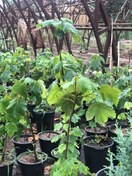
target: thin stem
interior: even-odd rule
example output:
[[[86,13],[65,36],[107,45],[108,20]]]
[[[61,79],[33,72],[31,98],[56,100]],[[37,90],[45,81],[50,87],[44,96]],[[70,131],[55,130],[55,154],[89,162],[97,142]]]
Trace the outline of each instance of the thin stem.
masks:
[[[3,162],[5,158],[6,148],[7,141],[7,137],[5,137],[4,142],[4,144],[2,154],[1,162]]]
[[[75,98],[73,107],[72,112],[70,116],[70,118],[68,122],[68,129],[66,139],[67,137],[66,142],[66,152],[65,159],[69,158],[68,157],[68,151],[69,141],[71,126],[71,120],[74,113],[75,105],[76,105],[77,95],[77,80],[75,76]]]
[[[64,73],[63,62],[61,52],[60,53],[60,61],[62,65],[61,68],[62,79],[64,82]]]
[[[28,118],[27,116],[28,122],[30,126],[31,132],[33,139],[33,144],[34,152],[33,150],[36,163],[38,160],[39,162],[38,156],[37,158],[36,146],[36,142],[35,137],[32,126],[31,122]],[[26,115],[28,116],[28,114]]]

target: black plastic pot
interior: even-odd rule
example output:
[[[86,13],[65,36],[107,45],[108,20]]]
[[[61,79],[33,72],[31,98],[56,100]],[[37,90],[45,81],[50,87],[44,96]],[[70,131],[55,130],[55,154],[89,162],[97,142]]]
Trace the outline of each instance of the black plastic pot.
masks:
[[[54,160],[57,161],[59,157],[58,157],[57,153],[56,153],[58,148],[54,148],[51,152],[51,153],[52,158],[56,159]]]
[[[54,111],[42,113],[38,113],[34,111],[34,113],[36,121],[37,127],[37,131],[38,133],[46,130],[53,130],[54,128],[54,120],[55,112]]]
[[[59,157],[58,158],[57,152],[58,148],[54,148],[51,152],[51,153],[52,158],[56,159],[54,160],[57,161]],[[78,153],[80,156],[80,151],[78,150],[76,150]]]
[[[15,135],[12,139],[12,140],[14,144],[16,156],[20,155],[22,153],[31,150],[29,151],[33,151],[34,150],[33,143],[31,142],[27,142],[29,141],[22,142],[18,141],[16,136]],[[21,138],[22,137],[26,137],[24,136],[19,137]],[[25,136],[27,137],[29,137],[29,136]]]
[[[97,127],[100,129],[104,130],[99,132],[97,131],[91,131],[89,130],[93,127],[88,126],[85,128],[86,134],[87,136],[96,135],[94,134],[101,135],[106,135],[108,132],[108,128],[103,126],[98,125]],[[96,128],[96,127],[95,126],[95,128]]]
[[[117,123],[116,122],[115,120],[110,120],[112,121],[108,121],[106,124],[107,129],[108,127],[108,131],[109,133],[109,128]]]
[[[29,152],[25,152],[23,153],[18,156],[18,160],[17,161],[21,170],[22,174],[22,176],[44,176],[44,164],[47,159],[47,155],[41,152],[43,154],[44,154],[45,157],[39,161],[35,163],[31,163],[22,161],[21,158],[22,157],[26,155],[28,155],[25,157],[28,157]]]
[[[116,130],[116,125],[114,125],[110,127],[109,130],[109,137],[117,137]],[[125,120],[125,122],[122,122],[118,123],[118,127],[122,129],[129,128],[129,122],[128,124]],[[125,134],[124,133],[124,135],[125,135]]]
[[[15,161],[13,157],[11,161],[10,160],[8,165],[0,165],[0,176],[12,176],[13,166]]]
[[[50,133],[58,135],[58,133],[53,131],[42,131],[44,132],[40,132],[38,135],[39,140],[41,149],[44,153],[48,154],[48,156],[51,156],[51,152],[53,149],[58,147],[60,141],[58,141],[53,143],[51,142],[51,138],[44,138],[43,135],[44,134]]]
[[[84,139],[84,153],[85,163],[89,168],[92,173],[95,173],[101,169],[105,165],[107,166],[109,163],[107,159],[106,159],[109,147],[110,149],[111,147],[111,150],[114,143],[114,141],[110,138],[108,138],[108,144],[104,146],[92,146],[91,144],[87,144],[86,141],[88,140],[95,139],[95,138],[94,134],[93,136],[89,136],[85,138]]]
[[[96,174],[96,176],[108,176],[106,175],[107,169],[108,168],[106,168],[99,170]]]

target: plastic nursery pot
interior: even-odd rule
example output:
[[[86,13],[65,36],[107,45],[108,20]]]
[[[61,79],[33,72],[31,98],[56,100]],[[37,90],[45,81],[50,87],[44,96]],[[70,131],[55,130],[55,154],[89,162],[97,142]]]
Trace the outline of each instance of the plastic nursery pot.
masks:
[[[47,159],[47,155],[45,153],[41,152],[37,153],[42,156],[39,157],[41,157],[40,161],[38,161],[36,162],[34,158],[34,153],[32,152],[25,152],[23,153],[18,156],[18,160],[17,161],[21,170],[23,176],[44,176],[44,163],[45,163]]]
[[[53,130],[54,128],[54,120],[55,112],[54,111],[42,113],[36,112],[34,111],[36,121],[37,127],[37,131],[38,133],[42,131],[49,130]]]
[[[106,135],[108,132],[108,128],[103,126],[97,125],[97,126],[93,128],[89,126],[88,125],[85,129],[87,137],[88,136],[95,135],[95,134],[100,135]]]
[[[40,144],[40,146],[41,150],[47,154],[49,155],[47,156],[51,156],[51,152],[53,149],[58,147],[60,141],[59,141],[52,143],[51,141],[54,136],[58,135],[58,133],[53,131],[44,131],[39,133],[38,132],[38,137]]]
[[[106,172],[107,172],[108,169],[106,168],[104,168],[100,170],[96,173],[96,176],[107,176]]]
[[[126,122],[122,123],[124,122],[120,122],[119,124],[118,122],[118,127],[122,129],[123,136],[124,135],[125,135],[127,130],[129,127],[129,123]],[[116,130],[116,125],[114,125],[110,127],[109,130],[109,137],[117,137]]]
[[[16,156],[20,155],[22,153],[31,150],[29,151],[33,151],[34,150],[33,143],[28,141],[28,138],[32,136],[29,135],[24,135],[19,138],[18,139],[20,140],[17,140],[17,136],[14,136],[12,139],[12,140],[14,144]]]
[[[59,157],[58,158],[58,153],[57,152],[58,148],[54,148],[51,152],[51,153],[52,158],[56,159],[54,160],[57,161]],[[80,151],[78,150],[76,150],[78,153],[80,156]]]
[[[4,163],[5,164],[0,164],[0,176],[12,176],[13,167],[15,160],[13,156],[12,156],[10,160],[9,161],[8,163],[6,160],[6,164]]]
[[[129,128],[129,123],[128,125],[125,121],[125,123],[122,122],[118,124],[119,128],[123,129],[122,130],[123,135],[125,135],[128,128]],[[109,134],[108,132],[110,138],[111,136],[112,138],[117,137],[116,130],[116,125],[114,125],[110,127],[109,130]],[[116,156],[117,150],[117,144],[115,141],[112,149],[112,151]],[[117,165],[118,163],[118,161],[114,161],[114,164]]]
[[[89,168],[92,173],[96,173],[98,171],[103,168],[104,164],[105,165],[107,166],[109,163],[106,158],[107,156],[108,151],[109,147],[111,150],[114,143],[114,141],[110,138],[106,137],[106,141],[107,140],[105,144],[104,145],[102,144],[101,146],[90,143],[95,139],[96,136],[94,135],[91,136],[87,136],[89,137],[84,138],[84,153],[85,163]]]

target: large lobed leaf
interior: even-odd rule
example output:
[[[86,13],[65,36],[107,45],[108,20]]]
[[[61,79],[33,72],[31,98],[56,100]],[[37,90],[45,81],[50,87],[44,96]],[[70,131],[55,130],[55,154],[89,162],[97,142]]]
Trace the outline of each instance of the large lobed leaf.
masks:
[[[116,118],[116,114],[115,111],[103,103],[97,102],[99,103],[94,102],[96,103],[91,104],[88,109],[86,113],[86,119],[89,121],[94,119],[95,117],[95,122],[101,124],[103,124],[107,122],[108,120],[108,118],[112,118],[112,119]]]
[[[108,85],[102,85],[99,91],[104,101],[110,101],[115,105],[117,105],[119,100],[119,95],[120,97],[121,91],[120,90],[114,87],[112,87]]]

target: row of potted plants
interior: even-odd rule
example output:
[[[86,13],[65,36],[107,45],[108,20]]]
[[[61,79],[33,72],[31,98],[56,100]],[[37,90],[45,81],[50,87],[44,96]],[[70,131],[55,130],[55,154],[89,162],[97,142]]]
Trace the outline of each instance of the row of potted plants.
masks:
[[[5,156],[6,136],[11,138],[15,135],[20,136],[25,128],[29,127],[32,137],[31,148],[28,148],[33,151],[28,153],[31,155],[29,160],[22,154],[18,156],[19,165],[23,165],[25,160],[28,164],[31,159],[32,163],[29,165],[30,171],[24,168],[22,172],[23,176],[27,176],[29,172],[38,175],[38,167],[33,171],[34,162],[35,160],[40,167],[40,176],[43,176],[43,164],[47,158],[47,154],[38,152],[36,149],[36,141],[33,127],[31,123],[35,114],[39,111],[38,116],[34,119],[38,126],[37,128],[37,132],[44,130],[54,130],[58,133],[40,133],[40,140],[44,135],[46,138],[53,137],[52,142],[57,144],[52,147],[41,147],[42,151],[48,153],[49,155],[52,149],[58,146],[57,153],[58,159],[53,166],[51,171],[51,175],[56,176],[60,175],[67,176],[78,175],[79,172],[85,175],[90,174],[88,167],[89,167],[91,172],[97,172],[100,168],[97,163],[95,164],[96,159],[94,162],[95,169],[91,164],[89,153],[95,152],[98,147],[98,143],[102,142],[103,147],[102,147],[100,151],[106,148],[104,146],[108,141],[108,147],[112,146],[113,141],[107,137],[97,136],[97,138],[94,136],[84,138],[84,150],[87,155],[85,159],[88,163],[86,167],[79,159],[79,154],[78,150],[82,141],[84,134],[81,129],[82,121],[88,123],[92,130],[98,125],[96,124],[104,125],[110,119],[124,119],[130,111],[132,107],[131,98],[132,91],[131,78],[129,71],[125,71],[125,75],[126,83],[118,74],[118,70],[120,73],[120,68],[116,70],[116,77],[115,74],[115,70],[111,74],[106,70],[103,74],[101,67],[104,60],[99,56],[92,57],[86,73],[84,66],[80,60],[76,60],[73,56],[66,52],[60,51],[58,57],[47,50],[34,60],[28,59],[26,54],[26,68],[25,65],[25,54],[21,54],[21,48],[17,56],[21,61],[17,63],[20,67],[14,75],[10,72],[11,77],[7,79],[5,80],[1,78],[1,89],[0,112],[0,121],[2,125],[0,129],[1,136],[5,136],[0,141],[2,153],[1,158],[1,163],[2,163],[6,155]],[[70,20],[63,19],[60,21],[48,21],[41,24],[42,27],[49,26],[55,27],[58,41],[59,43],[69,31],[66,26],[69,25],[73,30],[71,31],[72,35],[77,33]],[[51,118],[45,116],[45,112],[43,112],[44,107],[54,109],[54,108],[61,113],[60,122],[56,124],[55,129],[53,123],[53,117],[49,126],[47,126],[45,120]],[[12,78],[13,87],[8,85],[10,78]],[[89,152],[87,152],[88,146],[91,150],[90,144],[95,147]],[[2,54],[4,62],[9,59]],[[9,69],[11,68],[12,59],[10,59]],[[61,32],[62,36],[57,36],[58,32]],[[101,152],[98,158],[104,156]],[[106,156],[108,149],[103,152]],[[33,106],[35,110],[30,110],[31,106]],[[102,167],[106,163],[106,159],[102,164]],[[44,142],[40,142],[41,146]]]

